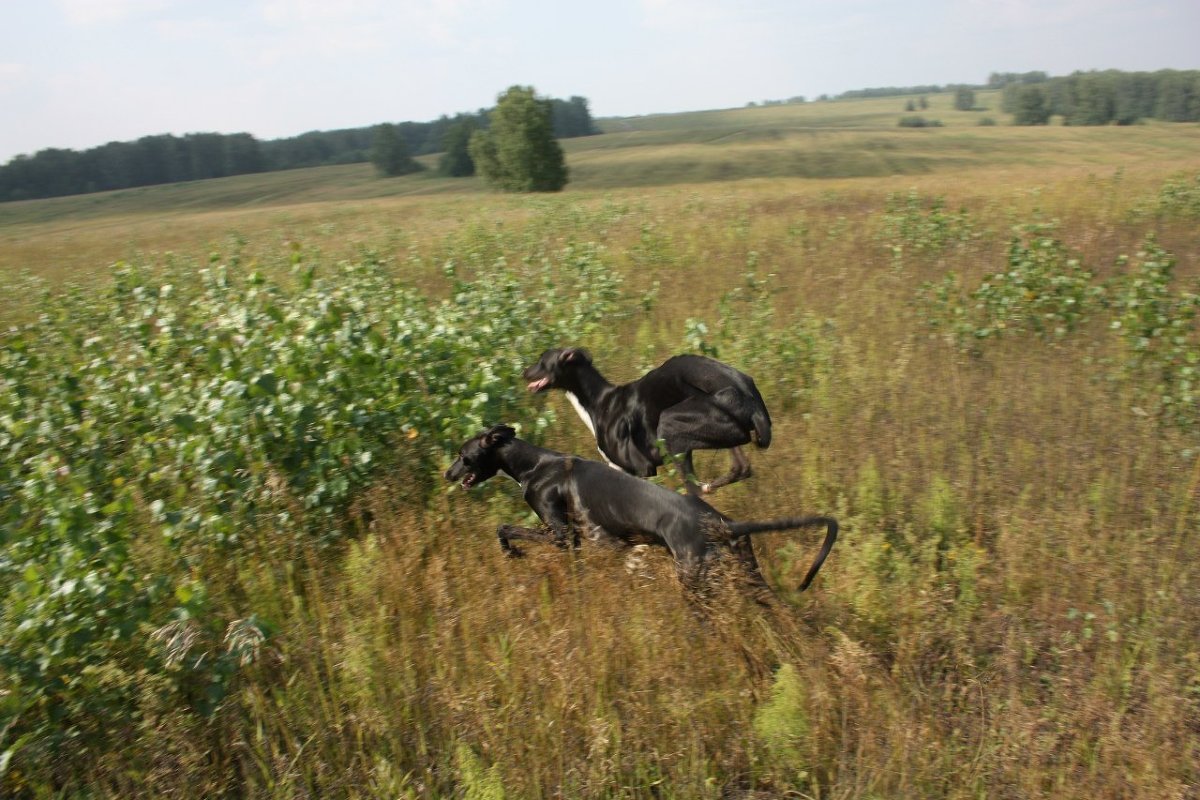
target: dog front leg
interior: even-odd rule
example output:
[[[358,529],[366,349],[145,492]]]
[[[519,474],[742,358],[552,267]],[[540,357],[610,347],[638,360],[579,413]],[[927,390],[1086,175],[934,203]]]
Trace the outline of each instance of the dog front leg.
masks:
[[[549,543],[565,549],[567,545],[568,532],[565,528],[547,527],[537,529],[508,524],[501,524],[497,530],[497,536],[503,551],[510,557],[519,557],[524,554],[518,547],[512,544],[510,540],[522,540]]]

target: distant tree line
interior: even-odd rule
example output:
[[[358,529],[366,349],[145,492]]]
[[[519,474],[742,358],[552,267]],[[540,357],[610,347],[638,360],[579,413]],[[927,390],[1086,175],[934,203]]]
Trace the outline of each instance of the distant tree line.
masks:
[[[262,141],[249,134],[192,133],[182,136],[167,134],[142,137],[135,141],[113,142],[83,151],[54,148],[16,157],[0,168],[0,201],[32,199],[295,168],[369,162],[381,125],[360,128],[309,132],[293,137]],[[416,155],[442,152],[452,134],[488,128],[490,121],[487,108],[474,112],[442,117],[430,122],[402,122],[390,126],[407,154]],[[598,133],[584,97],[573,96],[568,100],[548,99],[555,137],[566,138]]]
[[[1032,71],[1023,73],[1008,72],[1004,73],[990,73],[986,88],[991,89],[1000,89],[1013,84],[1027,85],[1045,82],[1049,78],[1048,74],[1042,71]]]
[[[1052,115],[1060,115],[1066,125],[1132,124],[1143,118],[1177,122],[1200,122],[1200,71],[1163,70],[1154,72],[1127,72],[1108,70],[1074,73],[1068,76],[1049,78],[1034,82],[1011,82],[1003,85],[1002,110],[1014,114],[1016,124],[1045,124]]]
[[[835,99],[859,99],[889,97],[908,95],[919,95],[940,93],[948,90],[952,87],[944,87],[936,85],[928,85],[926,86],[896,87],[879,87],[847,91],[837,95]]]

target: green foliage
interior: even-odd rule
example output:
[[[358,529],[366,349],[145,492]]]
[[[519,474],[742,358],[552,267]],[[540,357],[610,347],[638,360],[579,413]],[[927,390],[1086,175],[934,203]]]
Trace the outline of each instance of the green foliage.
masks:
[[[1042,125],[1048,123],[1052,112],[1048,96],[1041,85],[1013,85],[1012,112],[1014,116],[1014,124],[1023,126]]]
[[[467,261],[487,277],[466,281],[449,262],[450,296],[436,301],[397,281],[383,263],[372,259],[320,268],[292,252],[292,282],[283,283],[217,260],[197,271],[167,268],[165,280],[123,265],[106,295],[73,292],[43,298],[39,318],[0,337],[0,663],[6,682],[2,708],[6,742],[26,735],[30,754],[72,740],[84,745],[132,722],[142,674],[166,676],[198,712],[212,713],[273,631],[272,623],[248,610],[237,620],[220,619],[209,602],[207,571],[241,552],[264,527],[293,531],[299,543],[319,546],[345,534],[348,507],[380,470],[402,466],[419,480],[413,491],[435,487],[448,450],[496,419],[523,424],[534,437],[548,419],[530,410],[516,376],[530,355],[560,341],[585,339],[618,314],[619,282],[597,246],[582,243],[531,257],[517,269],[500,262]]]
[[[939,253],[952,246],[959,245],[974,239],[978,234],[974,223],[965,209],[960,209],[956,212],[947,210],[944,197],[937,196],[926,201],[914,188],[906,194],[890,193],[887,197],[883,221],[883,235],[894,256],[900,257],[905,251]]]
[[[477,125],[469,118],[454,124],[443,137],[442,144],[445,151],[439,160],[438,169],[439,174],[451,177],[467,177],[475,174],[476,168],[469,151],[470,142]]]
[[[393,123],[385,123],[376,127],[371,150],[371,161],[381,175],[392,177],[420,171],[423,167],[411,157],[406,142]]]
[[[940,281],[923,284],[919,294],[927,323],[964,350],[975,349],[984,340],[1008,334],[1032,334],[1045,341],[1059,341],[1097,311],[1109,315],[1109,327],[1117,336],[1120,348],[1112,378],[1132,395],[1136,413],[1157,418],[1170,425],[1191,431],[1200,421],[1200,342],[1196,330],[1200,293],[1173,290],[1175,259],[1149,235],[1130,268],[1128,257],[1120,257],[1121,276],[1105,285],[1094,284],[1092,276],[1050,232],[1049,226],[1024,225],[1009,245],[1008,270],[989,275],[976,287],[967,293],[956,274],[949,273]]]
[[[899,127],[921,128],[928,127],[942,127],[942,121],[934,119],[928,119],[922,116],[916,115],[911,116],[902,116],[897,123]]]
[[[580,96],[573,96],[568,100],[550,99],[554,135],[558,138],[567,138],[592,135],[598,133],[590,112],[587,99]]]
[[[1196,406],[1200,399],[1200,345],[1196,333],[1196,319],[1200,303],[1200,295],[1191,291],[1173,292],[1175,258],[1149,237],[1137,255],[1133,267],[1122,275],[1111,290],[1112,328],[1122,344],[1121,375],[1135,391],[1138,401],[1147,406],[1146,410],[1179,427],[1190,428],[1200,421]]]
[[[489,131],[476,131],[471,137],[469,150],[478,170],[488,184],[500,190],[510,192],[559,191],[567,184],[567,170],[562,149],[554,138],[551,107],[548,101],[537,97],[532,87],[513,86],[499,98],[496,108],[490,114],[491,125]]]
[[[465,743],[460,743],[455,751],[455,760],[463,792],[464,800],[504,800],[506,794],[498,765],[494,764],[489,768],[485,768],[479,756]]]
[[[969,87],[959,87],[955,90],[954,101],[954,109],[964,111],[972,111],[975,107],[975,92]]]
[[[799,777],[803,777],[808,766],[804,760],[810,729],[806,706],[808,693],[794,666],[789,663],[783,663],[776,673],[769,697],[755,709],[752,724],[755,735],[763,744],[773,760]]]
[[[1164,183],[1157,197],[1157,214],[1162,217],[1200,218],[1200,173],[1189,180],[1183,176],[1170,179]]]
[[[957,275],[948,274],[940,282],[923,284],[920,291],[928,322],[945,333],[961,347],[972,347],[980,341],[1008,334],[1030,333],[1044,340],[1056,340],[1074,330],[1092,310],[1100,290],[1092,284],[1092,275],[1059,239],[1052,237],[1053,226],[1034,224],[1019,227],[1009,245],[1006,269],[988,276],[965,296]]]

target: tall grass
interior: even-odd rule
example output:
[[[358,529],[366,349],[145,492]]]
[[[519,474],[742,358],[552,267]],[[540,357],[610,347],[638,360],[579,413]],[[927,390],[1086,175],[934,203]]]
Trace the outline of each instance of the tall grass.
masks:
[[[1060,337],[1014,331],[967,353],[933,330],[920,288],[955,272],[970,287],[1020,261],[1053,270],[1013,244],[1013,225],[1054,224],[1055,240],[1099,283],[1134,276],[1148,232],[1174,261],[1168,291],[1180,295],[1200,271],[1195,219],[1171,196],[1188,183],[1170,165],[1136,175],[1060,173],[922,178],[919,182],[710,185],[639,193],[488,201],[478,210],[447,200],[405,217],[406,205],[372,207],[325,239],[318,218],[297,218],[288,237],[336,249],[341,234],[388,255],[390,268],[434,297],[454,296],[453,280],[488,283],[498,259],[518,265],[532,252],[560,253],[567,242],[596,242],[622,277],[620,307],[634,312],[583,341],[612,380],[625,380],[683,348],[707,346],[757,377],[776,420],[776,434],[750,481],[722,490],[713,503],[737,519],[806,511],[836,513],[845,532],[812,590],[792,593],[818,542],[782,533],[755,543],[779,597],[762,606],[718,582],[702,608],[681,594],[665,552],[530,550],[521,561],[502,556],[494,526],[529,514],[516,488],[497,480],[474,492],[434,489],[437,467],[401,458],[357,493],[342,542],[327,545],[269,525],[247,530],[235,556],[198,563],[215,619],[270,621],[216,706],[206,710],[166,670],[114,660],[94,680],[133,688],[122,727],[90,732],[86,747],[47,752],[17,736],[41,710],[3,708],[4,791],[17,796],[326,797],[1186,797],[1200,782],[1200,568],[1194,555],[1200,486],[1196,429],[1172,424],[1137,402],[1141,366],[1099,310]],[[543,435],[551,447],[587,455],[595,444],[566,412]],[[240,249],[244,263],[290,252],[267,225],[250,224]],[[131,556],[142,571],[165,563],[149,523]],[[507,339],[478,349],[479,364],[537,357],[511,350]],[[220,636],[208,644],[213,656],[236,651]],[[527,398],[531,416],[558,399]],[[517,374],[496,374],[497,385],[519,386]],[[712,454],[699,462],[700,472],[721,468]],[[461,267],[449,278],[439,267],[453,257]]]

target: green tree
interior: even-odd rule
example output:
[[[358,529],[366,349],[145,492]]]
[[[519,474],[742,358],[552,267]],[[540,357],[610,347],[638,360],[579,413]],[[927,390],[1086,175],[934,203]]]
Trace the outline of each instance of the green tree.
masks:
[[[422,169],[421,165],[413,159],[409,153],[406,142],[399,132],[396,126],[389,122],[376,126],[371,152],[371,160],[381,174],[389,177],[412,173]]]
[[[451,177],[466,177],[476,174],[476,165],[469,152],[471,137],[477,128],[473,119],[468,117],[451,125],[442,138],[444,152],[439,161],[438,170],[439,174]]]
[[[488,184],[498,189],[511,192],[558,191],[567,183],[567,171],[563,151],[553,135],[551,103],[536,96],[532,87],[513,86],[499,97],[496,108],[490,112],[490,131],[475,131],[470,138],[469,152],[479,172]]]
[[[559,138],[567,138],[594,135],[598,132],[595,126],[590,113],[587,99],[579,96],[573,96],[567,101],[551,99],[552,117],[554,135]]]
[[[1051,111],[1046,92],[1038,85],[1022,85],[1016,95],[1015,100],[1014,123],[1018,125],[1039,125],[1046,124],[1049,120]]]
[[[975,107],[975,93],[970,87],[960,87],[955,90],[954,109],[965,111],[972,111]]]

